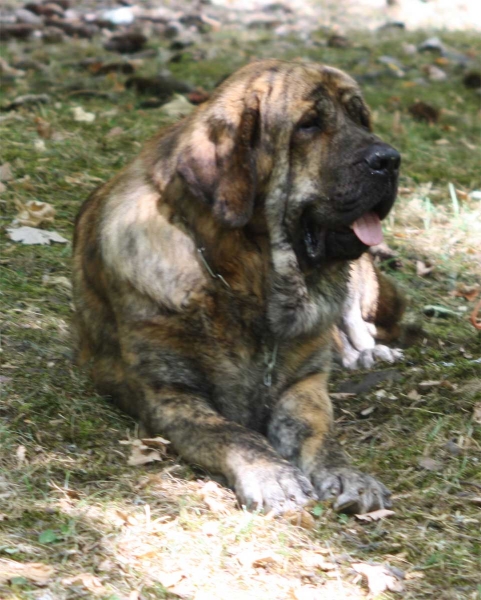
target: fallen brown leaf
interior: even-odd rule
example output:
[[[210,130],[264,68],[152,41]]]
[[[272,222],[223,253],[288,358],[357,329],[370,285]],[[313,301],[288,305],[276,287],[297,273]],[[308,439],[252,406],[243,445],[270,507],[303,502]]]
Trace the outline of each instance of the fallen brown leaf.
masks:
[[[185,116],[191,113],[195,107],[192,103],[183,96],[179,94],[175,94],[173,99],[169,102],[165,104],[161,107],[161,112],[168,117],[172,119],[177,119]]]
[[[282,557],[272,552],[267,551],[263,553],[257,552],[250,548],[240,552],[236,557],[241,565],[246,568],[266,568],[282,562]]]
[[[449,294],[455,297],[461,297],[465,299],[470,302],[474,301],[478,296],[481,289],[481,284],[466,285],[464,284],[460,284]]]
[[[301,551],[301,559],[304,566],[311,569],[315,568],[319,569],[323,571],[328,571],[333,570],[338,567],[335,563],[328,561],[320,554],[314,552],[306,551]]]
[[[13,577],[23,577],[38,585],[46,585],[54,572],[54,568],[49,565],[38,563],[21,563],[11,560],[0,558],[0,583],[8,583]]]
[[[20,444],[17,448],[16,453],[17,463],[18,467],[22,467],[26,462],[26,450],[25,446],[21,445]]]
[[[167,450],[165,447],[171,443],[170,441],[159,436],[154,438],[142,438],[141,443],[150,448],[156,448],[162,450],[165,454]]]
[[[38,116],[35,119],[36,126],[38,135],[44,139],[51,139],[53,131],[51,124],[47,121]]]
[[[67,586],[70,586],[75,584],[80,585],[90,592],[95,595],[104,595],[107,591],[101,582],[99,578],[89,573],[82,573],[71,577],[63,578],[62,583]]]
[[[114,127],[106,134],[105,138],[108,139],[110,139],[114,137],[116,137],[124,133],[124,131],[121,127],[117,126],[118,127]]]
[[[13,175],[10,163],[7,162],[0,166],[0,182],[7,182],[13,179]]]
[[[18,212],[12,224],[33,227],[38,227],[45,223],[53,223],[55,217],[56,211],[53,206],[45,202],[29,201],[24,204],[16,198],[15,202]]]
[[[282,517],[292,524],[307,530],[313,530],[316,526],[316,522],[314,518],[308,511],[302,509],[297,511],[290,511],[283,514]]]
[[[62,243],[66,243],[69,241],[56,232],[43,230],[27,226],[23,226],[18,228],[11,228],[7,229],[8,238],[16,242],[20,242],[25,245],[48,245],[52,242]]]
[[[351,566],[356,572],[364,576],[367,580],[369,591],[375,596],[387,590],[395,592],[402,592],[404,588],[403,584],[401,580],[404,576],[401,572],[395,572],[392,568],[387,565],[371,565],[367,563],[356,563]]]
[[[395,514],[395,512],[391,510],[385,509],[381,509],[363,514],[356,514],[354,517],[360,521],[369,522],[377,521]]]
[[[481,402],[478,402],[474,405],[473,410],[473,419],[477,424],[481,424]]]
[[[419,101],[408,107],[408,111],[415,120],[427,122],[431,124],[437,122],[439,118],[440,114],[439,109],[422,101]]]
[[[481,330],[481,318],[480,314],[481,308],[481,298],[474,308],[470,316],[470,320],[473,326],[477,329]]]
[[[183,571],[179,570],[177,571],[173,571],[168,573],[164,572],[157,572],[156,579],[166,588],[171,588],[178,584],[180,581],[186,577]]]
[[[138,466],[156,461],[162,461],[163,457],[166,453],[166,447],[170,442],[160,437],[150,438],[128,440],[121,440],[119,444],[131,446],[131,453],[127,464],[131,466]]]
[[[428,264],[420,260],[416,260],[416,274],[421,277],[427,276],[429,274],[433,271],[434,267],[434,266]]]
[[[45,274],[42,278],[42,285],[49,287],[58,287],[69,293],[72,291],[72,283],[70,279],[64,276],[54,276]]]
[[[82,107],[78,106],[71,109],[73,113],[73,117],[76,122],[80,122],[91,123],[95,120],[96,116],[94,113],[86,112]]]
[[[418,382],[418,387],[422,389],[428,389],[441,386],[442,385],[442,381],[438,380],[426,380],[428,381],[423,381],[419,383]]]
[[[213,481],[207,481],[199,491],[199,494],[207,506],[212,512],[220,514],[225,514],[229,513],[229,509],[222,501],[222,490],[218,484]]]

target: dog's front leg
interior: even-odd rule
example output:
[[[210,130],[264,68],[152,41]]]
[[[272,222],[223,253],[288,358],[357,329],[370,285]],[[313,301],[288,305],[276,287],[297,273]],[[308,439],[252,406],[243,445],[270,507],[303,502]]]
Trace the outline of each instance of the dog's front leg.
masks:
[[[205,399],[173,389],[162,389],[158,391],[146,390],[144,407],[141,411],[142,421],[150,431],[167,437],[172,443],[175,450],[191,464],[195,464],[208,471],[223,474],[231,487],[235,490],[239,503],[251,509],[277,513],[285,512],[306,504],[312,495],[312,487],[309,481],[298,468],[280,457],[263,436],[224,418],[211,407]]]
[[[297,465],[310,478],[319,499],[335,498],[334,507],[340,511],[352,513],[362,513],[389,506],[389,492],[382,483],[350,466],[347,458],[333,437],[333,416],[331,403],[327,391],[327,374],[316,374],[303,379],[292,386],[283,394],[274,411],[269,425],[268,436],[275,449],[285,458]]]

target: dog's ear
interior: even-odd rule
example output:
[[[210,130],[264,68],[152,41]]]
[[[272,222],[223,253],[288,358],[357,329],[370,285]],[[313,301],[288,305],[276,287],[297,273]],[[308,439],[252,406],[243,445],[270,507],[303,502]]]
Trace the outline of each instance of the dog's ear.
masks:
[[[178,171],[193,194],[211,207],[215,218],[227,227],[236,228],[243,227],[251,219],[256,192],[256,179],[255,148],[259,133],[259,103],[256,96],[245,102],[238,123],[234,124],[216,115],[207,118],[198,128],[193,130],[189,144],[179,158]]]

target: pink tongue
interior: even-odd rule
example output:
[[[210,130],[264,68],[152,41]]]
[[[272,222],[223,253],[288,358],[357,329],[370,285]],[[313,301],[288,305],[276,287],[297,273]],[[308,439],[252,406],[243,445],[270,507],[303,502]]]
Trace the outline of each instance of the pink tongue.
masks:
[[[380,220],[377,214],[373,212],[370,212],[365,214],[353,223],[352,228],[357,237],[367,246],[373,246],[381,243],[383,239],[383,235]]]

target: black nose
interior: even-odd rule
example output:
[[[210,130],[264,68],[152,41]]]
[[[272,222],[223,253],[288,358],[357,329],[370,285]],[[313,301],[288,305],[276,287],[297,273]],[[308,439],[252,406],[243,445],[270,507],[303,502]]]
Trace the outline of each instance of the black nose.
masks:
[[[399,153],[395,149],[388,145],[384,144],[373,144],[368,150],[364,158],[371,170],[377,173],[387,175],[396,175],[400,167],[401,157]]]

